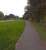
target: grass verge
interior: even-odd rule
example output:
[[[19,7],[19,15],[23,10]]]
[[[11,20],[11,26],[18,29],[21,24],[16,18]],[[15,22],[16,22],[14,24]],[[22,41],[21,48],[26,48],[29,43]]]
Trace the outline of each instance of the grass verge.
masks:
[[[23,20],[20,20],[16,21],[12,21],[4,22],[0,22],[0,50],[14,50],[15,48],[16,41],[18,40],[22,32],[23,32],[24,26],[25,25]]]
[[[37,31],[38,33],[39,31],[40,40],[42,40],[46,41],[46,30],[44,26],[43,27],[42,23],[36,23],[34,22],[33,24],[35,27]]]

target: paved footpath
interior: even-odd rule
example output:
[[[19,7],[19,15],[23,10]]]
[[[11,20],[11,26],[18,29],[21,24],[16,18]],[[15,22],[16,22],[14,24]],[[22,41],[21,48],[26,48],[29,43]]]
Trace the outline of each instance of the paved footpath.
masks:
[[[25,21],[26,25],[25,26],[24,32],[22,34],[20,38],[16,44],[16,50],[46,50],[46,46],[45,48],[40,46],[40,39],[38,35],[38,31],[37,33],[35,29],[34,29],[29,21]]]

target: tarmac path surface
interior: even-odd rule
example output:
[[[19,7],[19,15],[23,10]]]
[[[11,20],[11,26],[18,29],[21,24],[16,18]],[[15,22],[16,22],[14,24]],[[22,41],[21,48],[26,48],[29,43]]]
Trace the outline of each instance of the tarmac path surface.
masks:
[[[38,35],[38,32],[32,27],[31,22],[27,21],[25,21],[25,25],[26,23],[24,31],[21,36],[17,43],[16,44],[16,49],[14,50],[46,50],[46,47],[42,47],[40,44],[40,39]]]

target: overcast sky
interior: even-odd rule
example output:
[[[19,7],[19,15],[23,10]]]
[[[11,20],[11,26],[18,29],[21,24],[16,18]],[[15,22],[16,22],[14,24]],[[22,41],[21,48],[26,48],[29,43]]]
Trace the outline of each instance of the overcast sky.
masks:
[[[1,11],[6,15],[10,14],[11,13],[17,15],[21,17],[24,13],[24,8],[27,4],[27,0],[0,0],[0,11]]]

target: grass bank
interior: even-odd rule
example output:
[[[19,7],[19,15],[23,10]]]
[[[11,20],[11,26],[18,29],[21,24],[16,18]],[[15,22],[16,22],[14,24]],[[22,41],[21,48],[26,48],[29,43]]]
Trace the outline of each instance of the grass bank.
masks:
[[[24,25],[25,25],[23,20],[19,20],[15,21],[11,21],[5,22],[0,22],[0,50],[14,50],[17,39],[19,39],[20,36],[23,31],[24,27]]]
[[[42,23],[36,23],[34,22],[33,24],[35,27],[37,31],[38,32],[39,32],[40,39],[46,41],[46,29],[43,25]]]

